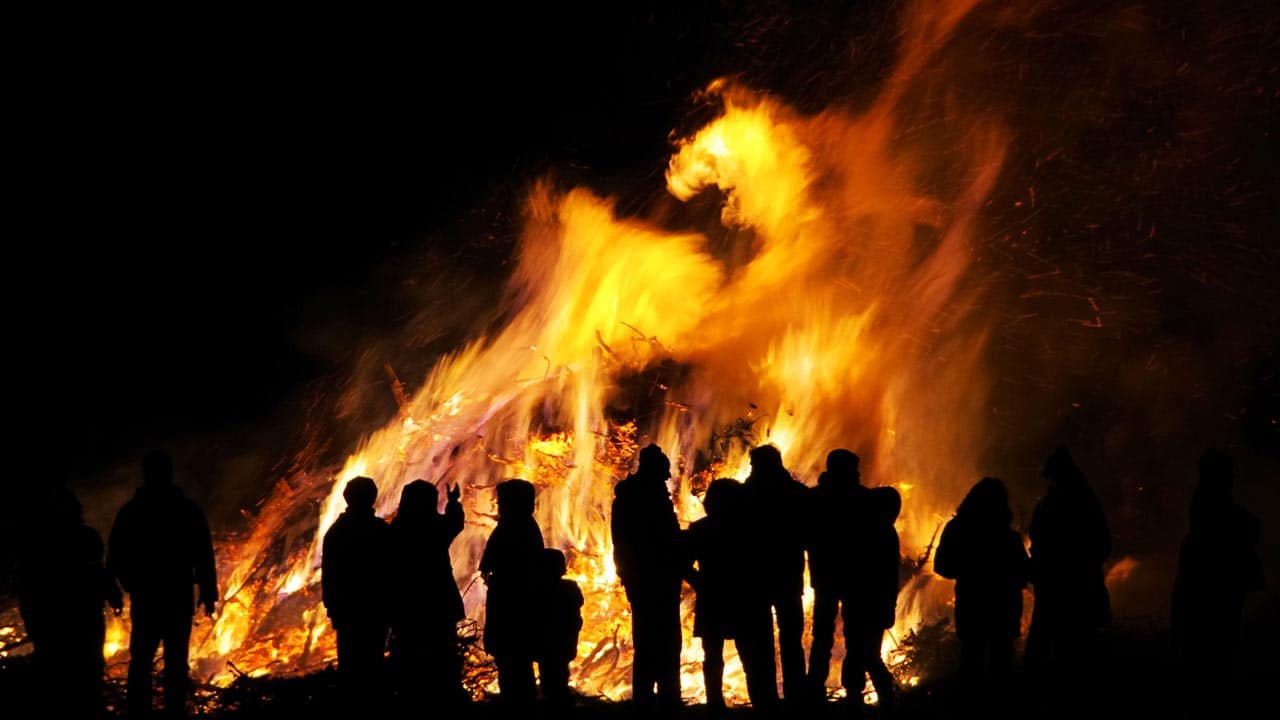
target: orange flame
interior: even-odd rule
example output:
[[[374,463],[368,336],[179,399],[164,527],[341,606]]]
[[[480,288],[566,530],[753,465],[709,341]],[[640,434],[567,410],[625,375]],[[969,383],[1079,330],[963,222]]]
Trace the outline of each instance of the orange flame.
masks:
[[[998,176],[1006,143],[997,125],[985,118],[952,118],[967,139],[942,161],[904,134],[897,115],[919,72],[976,0],[918,4],[910,13],[900,64],[877,101],[860,116],[836,109],[804,117],[777,100],[718,80],[708,90],[724,102],[721,116],[679,143],[666,171],[669,192],[683,202],[713,189],[724,195],[721,222],[739,248],[694,232],[671,232],[658,223],[617,217],[611,202],[579,187],[560,194],[541,183],[530,194],[505,327],[442,358],[393,423],[371,435],[336,474],[290,476],[264,502],[250,533],[220,546],[225,601],[215,622],[192,636],[197,670],[207,680],[226,683],[237,673],[300,671],[332,661],[335,642],[318,595],[321,538],[343,507],[340,481],[367,474],[380,484],[379,514],[391,514],[403,485],[419,476],[446,487],[460,482],[469,523],[450,551],[469,617],[483,621],[484,589],[474,571],[493,521],[493,488],[502,478],[524,477],[539,485],[537,518],[549,546],[564,548],[588,601],[573,682],[578,691],[618,699],[629,692],[630,616],[612,565],[608,517],[613,484],[627,472],[638,444],[657,441],[674,460],[673,490],[683,522],[702,513],[694,491],[711,476],[746,477],[745,452],[752,443],[775,443],[796,475],[812,484],[830,448],[847,447],[863,455],[866,481],[899,486],[906,500],[899,526],[905,551],[918,555],[971,480],[977,477],[988,379],[982,361],[989,326],[976,311],[982,290],[972,276],[970,252],[980,209]],[[917,622],[945,615],[948,595],[920,579],[902,591],[898,627],[886,639],[885,652]],[[684,693],[703,697],[698,654],[686,623]],[[729,693],[745,700],[739,663],[729,660]]]

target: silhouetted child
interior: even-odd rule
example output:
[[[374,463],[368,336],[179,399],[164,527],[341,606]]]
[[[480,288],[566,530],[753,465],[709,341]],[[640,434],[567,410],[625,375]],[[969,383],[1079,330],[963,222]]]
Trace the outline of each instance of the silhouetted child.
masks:
[[[512,711],[528,711],[536,701],[536,682],[533,669],[540,623],[536,600],[540,586],[543,543],[542,533],[534,517],[535,487],[523,479],[505,480],[497,486],[498,521],[486,544],[479,567],[487,586],[486,622],[484,632],[485,649],[494,659],[498,672],[498,684],[502,702]]]
[[[1003,679],[1011,669],[1014,639],[1021,634],[1022,592],[1028,578],[1029,560],[1021,538],[1011,527],[1012,517],[1006,486],[1000,479],[985,477],[972,487],[943,531],[934,559],[934,570],[941,576],[955,580],[955,626],[961,646],[961,664],[963,677],[970,690],[978,690],[987,674]]]
[[[665,712],[673,712],[681,706],[679,665],[681,646],[680,606],[683,574],[687,564],[679,527],[667,482],[671,476],[669,460],[658,445],[650,444],[638,453],[638,469],[614,486],[615,496],[611,509],[611,528],[617,572],[632,610],[632,631],[634,658],[632,667],[633,703],[639,712],[649,712],[659,705]]]
[[[848,449],[835,449],[828,454],[826,471],[820,475],[817,485],[810,493],[812,528],[808,535],[810,584],[814,591],[811,646],[809,659],[808,680],[815,701],[825,701],[831,654],[834,645],[836,618],[842,607],[847,615],[850,609],[849,596],[861,590],[862,580],[858,575],[859,538],[858,527],[865,512],[866,489],[860,484],[859,457]]]
[[[1232,700],[1233,691],[1228,687],[1230,662],[1239,641],[1245,594],[1264,589],[1262,566],[1256,548],[1260,539],[1259,520],[1233,501],[1234,464],[1229,454],[1219,450],[1209,450],[1202,456],[1199,469],[1199,482],[1191,502],[1190,529],[1182,544],[1172,601],[1172,632],[1174,641],[1183,656],[1188,674],[1183,685],[1190,690],[1194,712],[1219,715],[1228,709],[1222,706],[1212,713],[1214,701],[1227,706]]]
[[[579,633],[583,625],[582,610],[584,598],[577,582],[564,577],[567,569],[565,554],[558,549],[547,548],[542,551],[542,562],[544,589],[544,613],[537,621],[541,624],[542,636],[536,653],[543,699],[552,717],[567,710],[569,705],[569,666],[577,654]]]
[[[772,622],[767,601],[752,563],[755,554],[751,552],[752,539],[745,514],[743,485],[731,478],[719,478],[710,483],[702,500],[707,516],[692,523],[684,533],[691,560],[697,563],[697,570],[689,569],[687,577],[696,594],[693,635],[702,639],[703,670],[708,708],[716,712],[724,710],[723,681],[725,640],[732,639],[742,661],[752,704],[756,709],[767,709],[777,704],[778,697],[772,662],[760,663],[772,654]]]
[[[150,452],[143,460],[143,485],[118,513],[110,535],[107,566],[129,595],[131,628],[127,700],[131,716],[142,717],[150,712],[152,699],[152,669],[156,650],[163,643],[165,711],[170,715],[183,716],[189,687],[188,651],[195,604],[193,585],[199,588],[198,602],[211,617],[217,600],[216,573],[211,536],[203,511],[173,483],[173,460],[166,452]]]
[[[387,595],[392,587],[389,561],[394,549],[390,526],[373,512],[378,490],[372,478],[362,476],[351,479],[344,488],[343,496],[347,506],[324,535],[322,547],[322,599],[336,634],[339,672],[343,681],[344,699],[352,708],[380,702],[384,675],[383,665],[389,629],[391,610]]]
[[[1049,483],[1048,492],[1036,506],[1029,529],[1031,573],[1030,577],[1034,590],[1033,616],[1028,635],[1027,660],[1034,665],[1053,657],[1065,665],[1054,675],[1066,689],[1080,679],[1070,676],[1082,670],[1094,648],[1097,629],[1110,624],[1111,614],[1103,567],[1111,548],[1110,530],[1100,503],[1066,448],[1061,446],[1047,460],[1043,473]]]
[[[893,679],[880,655],[884,632],[894,625],[899,584],[900,552],[899,539],[894,523],[901,509],[901,496],[895,488],[886,486],[869,489],[865,496],[862,529],[853,528],[861,537],[861,548],[858,552],[860,587],[850,592],[845,604],[844,623],[846,654],[842,667],[842,682],[850,702],[850,708],[856,715],[862,707],[861,693],[868,675],[878,696],[881,718],[892,716],[896,706]]]
[[[95,718],[103,714],[102,686],[104,671],[103,645],[105,637],[104,602],[119,612],[122,606],[121,592],[105,569],[103,561],[104,545],[98,532],[83,522],[80,503],[69,489],[57,487],[45,507],[37,508],[28,534],[22,538],[18,571],[19,607],[26,630],[34,646],[39,703],[54,717]]]
[[[448,492],[444,515],[437,512],[438,494],[436,486],[424,480],[415,480],[403,488],[399,507],[391,524],[395,547],[394,587],[390,650],[397,673],[401,702],[404,707],[418,709],[429,705],[444,709],[455,708],[466,700],[461,681],[461,658],[458,647],[457,622],[465,617],[463,605],[453,573],[449,552],[450,544],[464,528],[464,515],[458,485]]]

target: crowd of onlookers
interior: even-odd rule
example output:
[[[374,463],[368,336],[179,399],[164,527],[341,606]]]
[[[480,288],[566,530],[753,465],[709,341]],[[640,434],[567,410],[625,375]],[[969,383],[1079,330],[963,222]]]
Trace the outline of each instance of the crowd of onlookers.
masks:
[[[753,448],[747,480],[715,479],[703,494],[705,516],[682,530],[671,499],[671,460],[654,444],[639,450],[635,471],[616,484],[610,518],[615,566],[630,605],[633,703],[641,712],[670,713],[680,708],[681,598],[685,582],[696,592],[693,634],[701,640],[708,707],[723,709],[724,644],[731,640],[742,662],[751,705],[764,713],[826,701],[837,614],[843,621],[844,656],[839,677],[853,711],[861,709],[862,689],[870,678],[883,717],[894,714],[897,691],[881,656],[883,635],[894,624],[902,560],[895,525],[903,500],[892,486],[864,486],[856,453],[837,448],[812,488],[794,478],[773,445]],[[56,487],[29,519],[19,566],[19,606],[54,716],[92,718],[102,713],[104,604],[119,612],[128,593],[131,624],[127,703],[133,717],[152,710],[152,669],[157,648],[164,646],[164,706],[170,715],[183,715],[189,691],[188,648],[196,605],[212,616],[218,599],[212,543],[204,514],[174,483],[172,458],[159,451],[144,458],[142,487],[119,511],[107,544],[84,522],[74,493]],[[961,681],[975,693],[1006,681],[1013,667],[1026,587],[1033,589],[1034,605],[1024,653],[1027,666],[1050,666],[1068,682],[1087,670],[1099,630],[1110,622],[1110,604],[1103,573],[1112,543],[1103,508],[1068,451],[1060,447],[1043,466],[1048,489],[1034,509],[1027,540],[1014,527],[1008,492],[1001,479],[983,477],[969,491],[943,530],[932,562],[936,574],[955,580],[955,628],[961,650]],[[374,515],[377,486],[371,478],[357,476],[343,486],[346,509],[325,533],[322,551],[322,598],[337,637],[338,669],[346,701],[361,704],[391,696],[402,710],[458,711],[467,702],[457,630],[465,614],[448,549],[465,525],[459,485],[446,489],[442,514],[438,487],[422,479],[406,484],[390,523]],[[534,516],[536,488],[524,479],[509,479],[496,485],[498,517],[477,568],[487,588],[483,649],[493,658],[502,706],[520,714],[541,705],[552,716],[571,708],[570,663],[576,658],[584,598],[576,582],[566,578],[566,555],[547,546]],[[1258,520],[1232,500],[1233,462],[1229,455],[1212,449],[1203,455],[1172,597],[1172,632],[1193,682],[1220,682],[1222,657],[1237,642],[1245,594],[1262,588]],[[809,654],[803,645],[805,569],[813,594]]]

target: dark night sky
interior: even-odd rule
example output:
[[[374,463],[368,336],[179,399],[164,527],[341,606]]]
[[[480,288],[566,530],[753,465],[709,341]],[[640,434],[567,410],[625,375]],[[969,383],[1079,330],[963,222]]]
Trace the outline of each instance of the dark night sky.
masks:
[[[40,24],[20,82],[25,207],[33,219],[15,242],[31,259],[9,258],[16,394],[33,398],[31,441],[16,450],[40,478],[69,474],[80,489],[131,484],[136,458],[153,445],[176,448],[189,485],[223,518],[260,493],[272,467],[298,448],[309,412],[331,417],[344,392],[361,383],[385,404],[339,414],[330,431],[336,453],[392,410],[382,363],[390,361],[409,383],[486,314],[505,270],[521,190],[542,173],[634,193],[635,203],[659,189],[671,132],[697,116],[690,94],[715,77],[730,73],[814,112],[830,102],[859,106],[892,63],[899,3],[757,3],[688,6],[641,3],[516,11],[484,6],[404,19],[297,15],[226,17],[108,17]],[[1154,382],[1179,383],[1191,367],[1205,374],[1203,392],[1229,395],[1206,415],[1236,414],[1228,437],[1259,458],[1280,458],[1274,419],[1280,415],[1280,303],[1267,269],[1276,269],[1277,179],[1273,158],[1277,123],[1276,12],[1266,3],[1135,3],[1133,14],[1113,3],[1079,3],[1023,29],[972,37],[959,53],[977,67],[973,98],[1016,109],[1008,120],[1021,129],[1002,190],[1012,195],[1051,148],[1066,147],[1073,160],[1035,178],[1042,188],[1063,187],[1057,212],[992,219],[992,226],[1029,228],[1039,257],[1071,261],[1066,282],[1112,292],[1122,314],[1129,286],[1109,286],[1112,270],[1141,266],[1169,290],[1156,308],[1141,306],[1130,335],[1090,334],[1069,383],[1107,394],[1155,347],[1196,358]],[[1004,237],[993,234],[982,258],[1013,278],[1034,271]],[[1060,421],[1068,440],[1120,411],[1091,396],[1097,415]],[[1158,256],[1174,259],[1153,269],[1138,243],[1154,215],[1160,226]],[[1045,378],[1013,379],[1006,423],[1017,425],[1018,400]],[[97,503],[105,518],[123,496],[110,494]],[[461,307],[446,302],[459,285],[472,300]],[[424,318],[424,308],[453,316],[448,324]],[[1092,17],[1123,30],[1099,35]],[[1148,44],[1129,58],[1135,36]],[[1022,344],[1018,329],[1001,341]]]

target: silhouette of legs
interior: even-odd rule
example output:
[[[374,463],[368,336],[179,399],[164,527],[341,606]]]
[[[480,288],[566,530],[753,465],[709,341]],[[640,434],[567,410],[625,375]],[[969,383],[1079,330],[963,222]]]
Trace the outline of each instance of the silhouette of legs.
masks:
[[[830,670],[830,662],[834,641],[836,618],[840,602],[839,594],[827,590],[815,591],[812,626],[812,640],[809,659],[808,678],[809,685],[814,698],[819,701],[825,700],[825,686]]]
[[[677,586],[675,592],[658,591],[654,592],[628,593],[632,608],[634,656],[633,667],[633,700],[640,711],[652,711],[655,702],[665,710],[680,707],[679,657],[681,645],[679,608],[680,600]],[[653,689],[657,685],[656,699]]]
[[[569,660],[545,658],[538,660],[539,682],[548,716],[557,717],[569,709],[570,701],[569,678]]]
[[[784,698],[789,701],[798,701],[804,699],[806,684],[805,659],[802,641],[803,629],[803,613],[802,596],[798,594],[786,594],[775,597],[774,606],[777,620],[779,651],[782,669]]]
[[[344,699],[351,711],[376,707],[383,699],[384,656],[388,631],[385,626],[378,623],[348,621],[335,626],[338,656],[338,669],[342,682]]]
[[[709,709],[714,711],[723,710],[725,706],[723,692],[724,654],[724,637],[702,637],[704,683],[706,690],[706,703]]]
[[[157,649],[162,643],[164,650],[164,698],[166,715],[173,717],[184,716],[189,683],[188,657],[192,615],[190,609],[168,603],[151,603],[145,600],[133,599],[131,615],[130,661],[128,675],[127,702],[131,716],[144,718],[150,711],[152,699],[152,667]]]
[[[451,623],[435,626],[425,624],[399,627],[391,641],[391,654],[395,666],[401,706],[407,709],[418,709],[431,705],[445,709],[454,709],[465,702],[465,696],[461,683],[461,659],[458,653],[456,627]]]
[[[744,667],[749,697],[753,707],[759,711],[770,712],[777,706],[779,700],[777,687],[773,640],[772,621],[768,614],[762,613],[758,616],[744,623],[735,641],[735,645]]]
[[[536,703],[537,687],[533,667],[534,660],[531,654],[523,653],[503,653],[494,657],[498,672],[498,681],[501,700],[507,711],[516,714],[530,712]]]
[[[881,658],[881,647],[884,631],[877,627],[861,627],[846,618],[845,627],[846,658],[842,667],[842,682],[856,713],[862,706],[861,694],[865,677],[869,676],[877,694],[881,718],[892,716],[896,706],[892,676]]]

